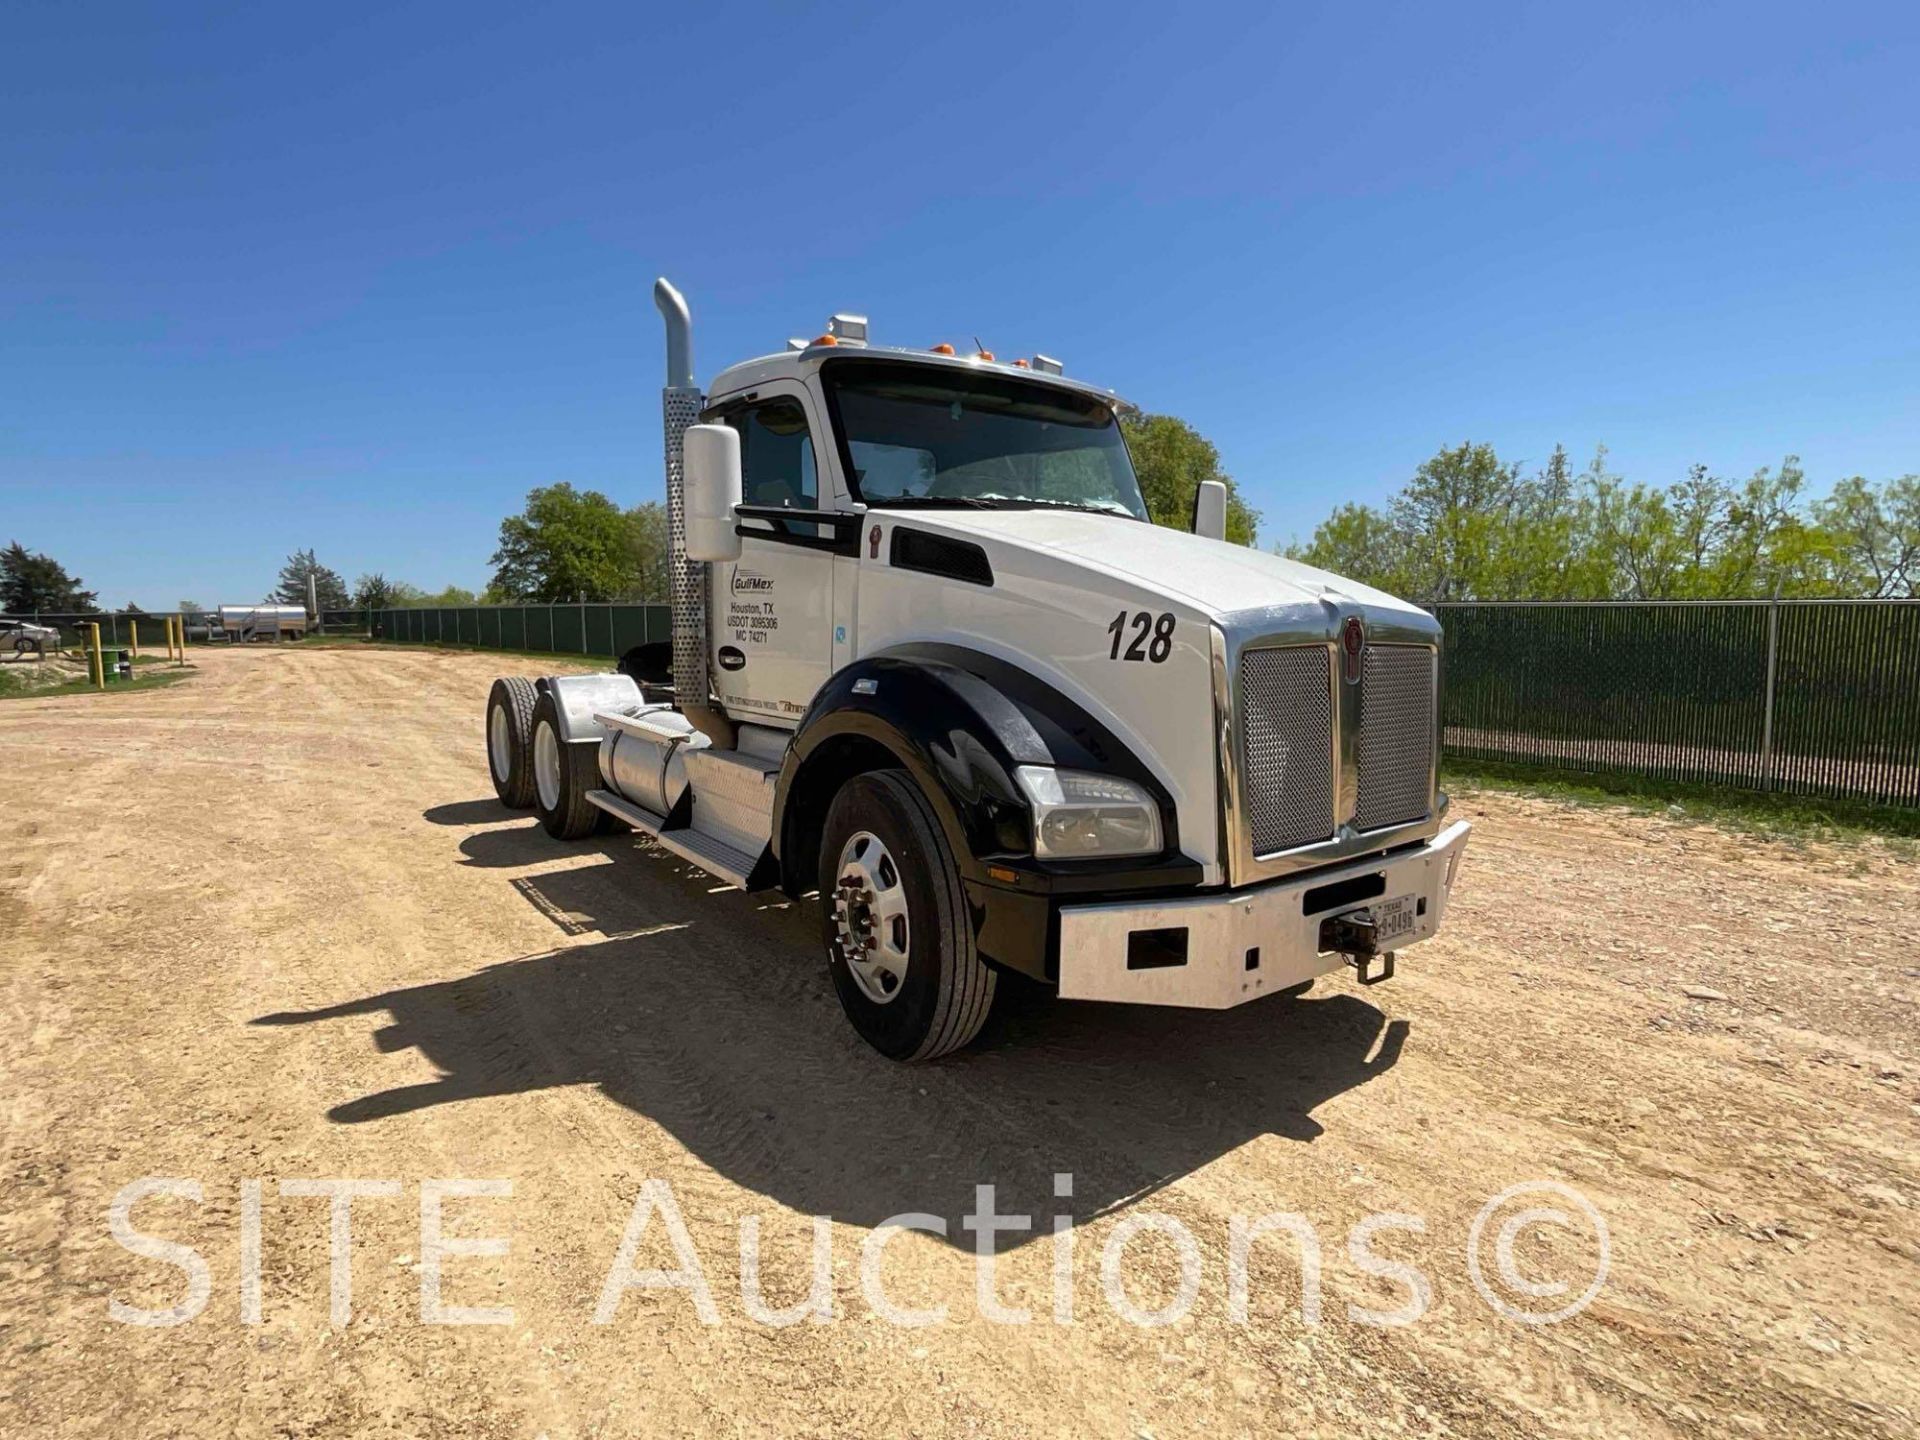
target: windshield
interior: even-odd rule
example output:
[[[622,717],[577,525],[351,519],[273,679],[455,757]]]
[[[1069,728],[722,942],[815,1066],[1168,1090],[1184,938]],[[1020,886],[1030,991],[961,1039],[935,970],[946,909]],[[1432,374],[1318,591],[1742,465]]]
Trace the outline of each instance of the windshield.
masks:
[[[1096,397],[1003,376],[883,360],[835,361],[824,367],[824,382],[846,465],[860,499],[870,505],[1060,505],[1147,518],[1147,512],[1111,407]]]

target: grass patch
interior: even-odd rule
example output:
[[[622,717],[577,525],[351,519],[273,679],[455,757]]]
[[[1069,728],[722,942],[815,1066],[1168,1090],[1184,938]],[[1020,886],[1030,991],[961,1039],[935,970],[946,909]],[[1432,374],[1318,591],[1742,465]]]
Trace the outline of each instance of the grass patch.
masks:
[[[1575,805],[1620,808],[1682,822],[1711,825],[1729,831],[1791,842],[1814,840],[1853,842],[1874,838],[1893,840],[1901,853],[1920,853],[1920,810],[1862,802],[1689,783],[1632,775],[1570,775],[1565,771],[1516,763],[1448,758],[1442,765],[1444,786],[1527,794]]]
[[[78,676],[51,683],[30,683],[26,676],[0,668],[0,699],[34,699],[76,695],[107,694],[166,688],[185,680],[197,672],[189,665],[185,667],[146,669],[125,680],[109,677],[105,692],[97,691],[90,674],[83,672]],[[155,657],[155,664],[165,665],[161,657]]]

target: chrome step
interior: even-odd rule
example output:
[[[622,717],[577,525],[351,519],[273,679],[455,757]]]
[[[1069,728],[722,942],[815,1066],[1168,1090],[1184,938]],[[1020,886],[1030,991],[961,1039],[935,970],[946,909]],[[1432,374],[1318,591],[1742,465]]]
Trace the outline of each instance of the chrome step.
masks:
[[[586,792],[588,802],[648,835],[670,851],[720,879],[745,891],[771,888],[777,878],[769,849],[764,848],[757,856],[733,846],[721,838],[686,827],[665,829],[663,818],[606,790],[597,789]]]
[[[658,836],[664,823],[663,818],[607,790],[595,789],[587,792],[584,798],[591,804],[651,836]]]
[[[713,875],[743,890],[771,888],[772,880],[755,873],[763,869],[760,858],[736,848],[718,837],[689,828],[679,828],[656,832],[655,837],[661,845]]]

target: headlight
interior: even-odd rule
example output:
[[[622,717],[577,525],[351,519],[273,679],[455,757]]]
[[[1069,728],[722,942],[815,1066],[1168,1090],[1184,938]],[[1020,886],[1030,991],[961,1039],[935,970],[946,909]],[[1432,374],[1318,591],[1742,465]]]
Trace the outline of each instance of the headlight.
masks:
[[[1157,854],[1163,845],[1158,805],[1140,786],[1111,776],[1036,766],[1021,766],[1013,775],[1033,806],[1035,854],[1040,858],[1062,859]]]

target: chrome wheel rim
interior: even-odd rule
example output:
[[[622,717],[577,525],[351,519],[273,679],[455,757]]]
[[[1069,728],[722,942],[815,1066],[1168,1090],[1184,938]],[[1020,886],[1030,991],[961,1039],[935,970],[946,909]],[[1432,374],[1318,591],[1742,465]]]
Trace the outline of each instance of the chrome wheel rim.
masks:
[[[560,798],[560,752],[557,738],[551,725],[543,722],[536,729],[534,747],[534,763],[536,786],[542,808],[550,812],[558,809]]]
[[[840,951],[858,988],[873,1003],[885,1005],[899,996],[911,961],[911,934],[907,901],[899,868],[884,843],[873,833],[860,830],[847,840],[840,855],[832,907]]]
[[[506,710],[505,706],[495,706],[490,715],[488,727],[489,754],[494,776],[503,783],[509,778],[511,769],[511,750]]]

